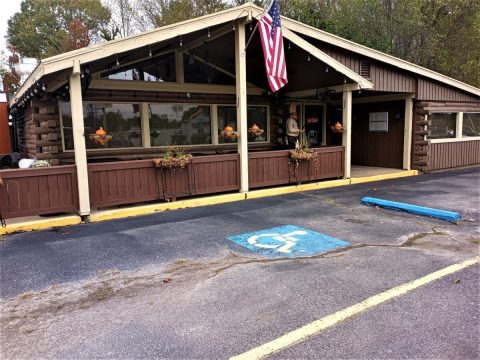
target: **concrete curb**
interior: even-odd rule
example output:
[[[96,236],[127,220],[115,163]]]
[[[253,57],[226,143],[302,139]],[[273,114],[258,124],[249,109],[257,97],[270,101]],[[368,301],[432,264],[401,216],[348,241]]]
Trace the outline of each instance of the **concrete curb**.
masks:
[[[80,224],[81,220],[80,216],[74,215],[68,215],[70,216],[65,216],[48,219],[44,219],[28,221],[19,223],[9,224],[4,228],[0,227],[0,236],[19,232],[23,232],[43,230],[54,228]]]
[[[138,206],[94,212],[89,217],[89,222],[97,222],[151,214],[159,212],[219,204],[280,195],[305,191],[310,191],[341,186],[386,180],[418,175],[420,173],[416,170],[411,170],[394,173],[356,178],[324,181],[313,183],[272,188],[251,191],[247,193],[241,193],[218,195],[172,202]],[[55,218],[36,220],[14,224],[10,224],[5,228],[0,228],[0,235],[11,234],[17,232],[34,231],[79,224],[81,223],[81,217],[74,215]]]

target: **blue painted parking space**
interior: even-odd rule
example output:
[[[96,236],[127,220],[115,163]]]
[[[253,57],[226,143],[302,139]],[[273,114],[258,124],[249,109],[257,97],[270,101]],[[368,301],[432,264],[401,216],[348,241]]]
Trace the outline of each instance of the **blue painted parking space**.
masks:
[[[348,242],[320,233],[307,229],[298,227],[293,225],[287,225],[278,227],[227,237],[227,239],[236,243],[250,250],[263,255],[268,256],[296,257],[301,256],[310,256],[338,248],[350,245]]]

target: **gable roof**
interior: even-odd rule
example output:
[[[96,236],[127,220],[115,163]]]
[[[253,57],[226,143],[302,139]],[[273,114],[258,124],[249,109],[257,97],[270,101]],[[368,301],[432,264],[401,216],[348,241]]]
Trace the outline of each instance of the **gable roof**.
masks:
[[[97,44],[51,57],[43,59],[10,101],[10,107],[17,102],[19,97],[37,81],[46,75],[73,67],[74,60],[86,63],[104,58],[169,39],[242,18],[259,18],[264,10],[250,3],[200,17],[173,24],[131,36]],[[353,42],[286,17],[282,16],[282,27],[288,29],[286,32],[293,41],[294,34],[287,32],[297,33],[314,38],[333,45],[365,56],[396,67],[440,82],[480,97],[480,89],[429,69]],[[360,77],[367,86],[369,81],[362,78],[357,74],[342,65],[342,72],[351,71],[351,78],[358,82]],[[305,41],[303,47],[312,45]],[[298,36],[295,40],[300,41]]]

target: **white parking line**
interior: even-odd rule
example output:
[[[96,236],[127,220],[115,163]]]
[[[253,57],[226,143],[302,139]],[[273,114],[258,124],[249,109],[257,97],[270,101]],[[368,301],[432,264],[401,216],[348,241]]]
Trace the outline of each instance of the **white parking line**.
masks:
[[[446,276],[454,273],[473,265],[480,263],[480,257],[476,257],[450,266],[420,278],[398,286],[381,293],[368,298],[361,302],[347,308],[343,309],[288,333],[278,338],[256,348],[250,350],[244,353],[230,358],[230,360],[256,359],[260,359],[279,351],[304,341],[310,337],[318,334],[322,331],[339,323],[347,319],[385,302],[405,294],[415,289]]]

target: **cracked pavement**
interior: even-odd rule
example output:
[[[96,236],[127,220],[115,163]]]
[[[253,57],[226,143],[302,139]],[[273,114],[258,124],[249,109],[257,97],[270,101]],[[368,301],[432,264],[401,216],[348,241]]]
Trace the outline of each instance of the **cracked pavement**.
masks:
[[[5,237],[0,244],[1,274],[1,357],[14,358],[227,358],[261,344],[300,326],[385,290],[462,260],[478,255],[480,211],[479,187],[480,167],[402,179],[343,187],[157,214],[141,217]],[[405,304],[399,299],[343,324],[305,343],[275,355],[279,358],[395,358],[402,357],[443,358],[478,358],[480,354],[476,341],[479,335],[478,265],[405,297]],[[300,226],[348,241],[351,246],[311,257],[299,258],[264,258],[227,240],[226,236],[286,225]],[[461,212],[464,218],[459,224],[361,205],[362,196],[372,196]],[[362,339],[353,339],[350,325],[361,330],[373,345],[368,347]],[[403,342],[394,341],[405,332],[415,332],[415,337],[404,336]],[[437,334],[441,329],[449,333],[448,340]],[[389,334],[383,340],[378,328]]]

